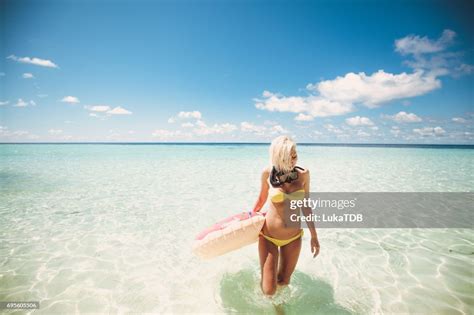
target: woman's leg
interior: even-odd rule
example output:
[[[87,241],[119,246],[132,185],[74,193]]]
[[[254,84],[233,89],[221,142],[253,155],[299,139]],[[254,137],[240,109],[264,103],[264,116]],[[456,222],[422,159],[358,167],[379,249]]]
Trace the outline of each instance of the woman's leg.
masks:
[[[277,284],[277,271],[279,254],[278,247],[269,241],[264,238],[263,236],[259,236],[259,245],[258,243],[260,261],[261,271],[261,287],[264,294],[268,295],[272,295],[275,293]]]
[[[278,273],[278,285],[285,285],[289,284],[291,276],[297,264],[301,248],[302,239],[301,237],[284,246],[280,247],[280,261]]]

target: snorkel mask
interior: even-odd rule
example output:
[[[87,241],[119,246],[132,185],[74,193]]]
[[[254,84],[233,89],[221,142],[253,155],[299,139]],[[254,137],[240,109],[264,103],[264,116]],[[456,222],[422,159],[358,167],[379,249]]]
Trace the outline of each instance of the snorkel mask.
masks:
[[[285,183],[290,183],[297,179],[298,179],[298,173],[297,169],[304,171],[304,169],[298,166],[295,166],[290,172],[286,173],[279,171],[276,170],[275,166],[273,166],[270,176],[270,182],[273,187],[279,187],[283,185]]]

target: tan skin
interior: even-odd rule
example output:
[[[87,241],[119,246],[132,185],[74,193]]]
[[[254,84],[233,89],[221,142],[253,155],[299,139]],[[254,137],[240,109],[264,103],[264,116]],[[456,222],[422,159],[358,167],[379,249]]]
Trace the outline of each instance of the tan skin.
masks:
[[[284,246],[278,247],[270,241],[266,240],[263,236],[259,236],[259,252],[261,271],[261,286],[263,293],[270,296],[276,293],[277,285],[285,285],[289,284],[291,276],[295,269],[299,256],[302,242],[301,237]],[[302,229],[290,227],[286,227],[283,218],[284,203],[275,203],[269,200],[269,209],[266,215],[265,223],[262,232],[266,235],[278,239],[289,239],[299,234]],[[279,189],[286,193],[291,193],[304,188],[305,194],[305,198],[309,198],[310,184],[310,175],[309,170],[298,170],[298,179],[290,183],[283,184]],[[253,211],[256,212],[260,211],[266,203],[269,193],[270,185],[269,178],[271,170],[270,167],[263,170],[261,177],[261,190]],[[307,223],[311,234],[310,248],[314,258],[319,254],[320,247],[316,230],[313,223]],[[292,150],[292,167],[296,166],[297,158],[296,150]],[[306,215],[310,209],[303,209],[303,213]]]

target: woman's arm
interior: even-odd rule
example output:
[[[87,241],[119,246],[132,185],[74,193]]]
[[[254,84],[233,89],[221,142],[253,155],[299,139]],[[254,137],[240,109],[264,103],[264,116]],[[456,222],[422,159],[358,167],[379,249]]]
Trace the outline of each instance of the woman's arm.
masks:
[[[315,222],[309,221],[306,222],[311,234],[311,251],[313,255],[313,258],[317,256],[319,253],[320,247],[317,234],[314,223]],[[308,169],[305,173],[305,181],[304,185],[305,197],[306,199],[310,198],[310,174]],[[305,207],[302,209],[305,217],[311,214],[312,210],[312,209],[308,207]]]
[[[268,182],[269,171],[266,169],[262,172],[261,179],[261,187],[259,196],[257,200],[253,209],[253,212],[257,212],[261,210],[267,200],[269,187]]]

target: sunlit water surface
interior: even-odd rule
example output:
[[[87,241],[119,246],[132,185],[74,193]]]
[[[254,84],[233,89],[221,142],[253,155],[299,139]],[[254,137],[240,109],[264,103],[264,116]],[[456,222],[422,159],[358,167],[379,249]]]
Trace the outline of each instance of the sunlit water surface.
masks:
[[[385,313],[472,314],[474,310],[473,286],[474,230],[449,229],[320,229],[319,236],[322,248],[318,259],[311,258],[307,232],[298,265],[290,286],[282,289],[271,300],[260,293],[257,247],[253,245],[210,261],[201,261],[191,253],[193,238],[201,229],[222,218],[253,206],[258,193],[260,172],[267,162],[267,146],[243,145],[0,145],[0,301],[41,301],[39,314],[82,312],[232,313],[305,314],[362,314]],[[411,192],[472,191],[474,184],[474,150],[457,149],[333,147],[299,146],[299,164],[310,169],[312,191],[402,191]]]

